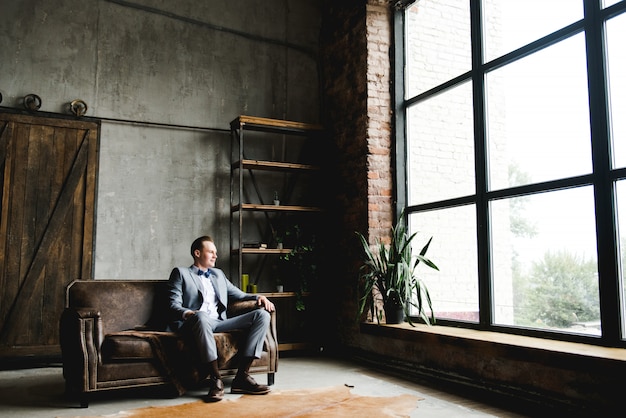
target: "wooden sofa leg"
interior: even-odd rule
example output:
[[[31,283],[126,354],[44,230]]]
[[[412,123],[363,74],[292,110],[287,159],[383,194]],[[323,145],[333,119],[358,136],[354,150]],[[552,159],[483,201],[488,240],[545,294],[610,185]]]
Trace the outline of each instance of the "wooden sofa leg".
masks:
[[[275,373],[268,373],[267,378],[268,384],[269,386],[274,385],[275,381]]]
[[[80,407],[83,408],[88,408],[89,404],[89,402],[88,395],[85,393],[83,393],[79,395]]]

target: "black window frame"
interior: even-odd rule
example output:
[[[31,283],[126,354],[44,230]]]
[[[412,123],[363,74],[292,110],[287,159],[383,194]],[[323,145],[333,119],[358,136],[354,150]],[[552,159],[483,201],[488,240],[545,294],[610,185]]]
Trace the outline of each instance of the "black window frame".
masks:
[[[602,9],[601,0],[584,0],[584,18],[531,43],[483,64],[482,11],[482,0],[469,0],[471,20],[472,66],[471,70],[415,96],[405,99],[405,10],[416,0],[405,0],[394,3],[393,33],[394,119],[395,135],[394,166],[396,190],[396,215],[403,210],[408,214],[453,207],[475,203],[477,212],[479,299],[479,323],[438,319],[438,324],[533,336],[544,338],[588,343],[605,346],[626,347],[626,338],[623,337],[620,303],[620,259],[615,208],[615,181],[626,178],[626,168],[612,169],[609,136],[609,112],[606,74],[604,21],[626,12],[626,0]],[[494,324],[490,259],[489,204],[490,200],[519,196],[587,185],[593,186],[596,211],[596,230],[601,318],[601,337],[553,332],[548,330],[521,328]],[[487,73],[584,31],[586,48],[592,149],[592,174],[490,191],[487,186],[487,160],[485,104],[485,77]],[[418,205],[408,205],[406,153],[407,149],[407,108],[467,81],[472,82],[473,104],[476,194]]]

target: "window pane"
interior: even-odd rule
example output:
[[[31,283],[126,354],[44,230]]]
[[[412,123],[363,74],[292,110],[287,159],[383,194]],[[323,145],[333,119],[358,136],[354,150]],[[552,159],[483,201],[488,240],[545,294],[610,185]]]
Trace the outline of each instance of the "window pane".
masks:
[[[618,3],[622,0],[603,0],[603,5],[605,8]]]
[[[438,266],[439,271],[428,268],[420,265],[416,273],[426,284],[431,296],[436,318],[457,319],[478,322],[478,278],[476,224],[476,209],[474,205],[441,210],[409,214],[409,229],[411,233],[418,232],[413,242],[413,251],[418,254],[431,236],[433,239],[426,255]]]
[[[584,38],[581,34],[487,74],[487,110],[489,162],[489,186],[491,190],[591,173],[592,167]]]
[[[483,1],[484,21],[485,62],[490,61],[502,55],[506,54],[583,18],[583,0],[500,0]]]
[[[626,14],[622,14],[608,21],[606,25],[606,31],[608,63],[608,76],[610,88],[610,101],[612,142],[613,144],[614,167],[626,167],[626,118],[623,117],[626,113],[626,49],[621,45],[626,37]]]
[[[405,14],[406,22],[406,78],[405,89],[407,97],[412,97],[455,77],[471,70],[471,46],[469,0],[448,0],[444,2],[437,0],[420,0],[407,9]]]
[[[618,237],[620,260],[620,269],[619,284],[621,291],[620,290],[621,326],[622,338],[626,338],[626,281],[624,273],[624,270],[626,266],[626,180],[617,181],[616,188],[617,211],[618,223]]]
[[[411,107],[407,113],[407,153],[408,197],[410,205],[456,197],[475,194],[475,181],[472,101],[471,84],[465,83],[457,87]]]
[[[495,318],[496,324],[563,331],[582,334],[600,335],[600,320],[593,187],[583,187],[495,201],[490,203],[492,244],[492,259]]]

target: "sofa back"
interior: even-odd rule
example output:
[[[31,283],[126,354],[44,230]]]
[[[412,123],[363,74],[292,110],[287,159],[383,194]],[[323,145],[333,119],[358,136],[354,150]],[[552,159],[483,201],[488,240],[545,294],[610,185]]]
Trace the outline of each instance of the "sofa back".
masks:
[[[100,312],[101,316],[104,335],[114,332],[145,326],[155,320],[156,315],[152,314],[158,296],[164,295],[163,289],[167,281],[163,280],[75,280],[69,284],[66,290],[66,307],[81,308],[90,308]],[[165,304],[154,311],[165,313]]]

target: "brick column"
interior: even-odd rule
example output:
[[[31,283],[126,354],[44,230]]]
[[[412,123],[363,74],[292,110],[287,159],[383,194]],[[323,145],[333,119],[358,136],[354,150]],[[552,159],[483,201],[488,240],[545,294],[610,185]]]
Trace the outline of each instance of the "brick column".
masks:
[[[366,72],[367,82],[367,125],[366,138],[368,149],[368,162],[367,166],[368,182],[368,227],[371,244],[378,238],[388,240],[393,220],[393,200],[392,145],[392,116],[391,83],[392,73],[390,59],[391,35],[391,12],[387,1],[377,0],[370,0],[366,8],[367,66]]]

